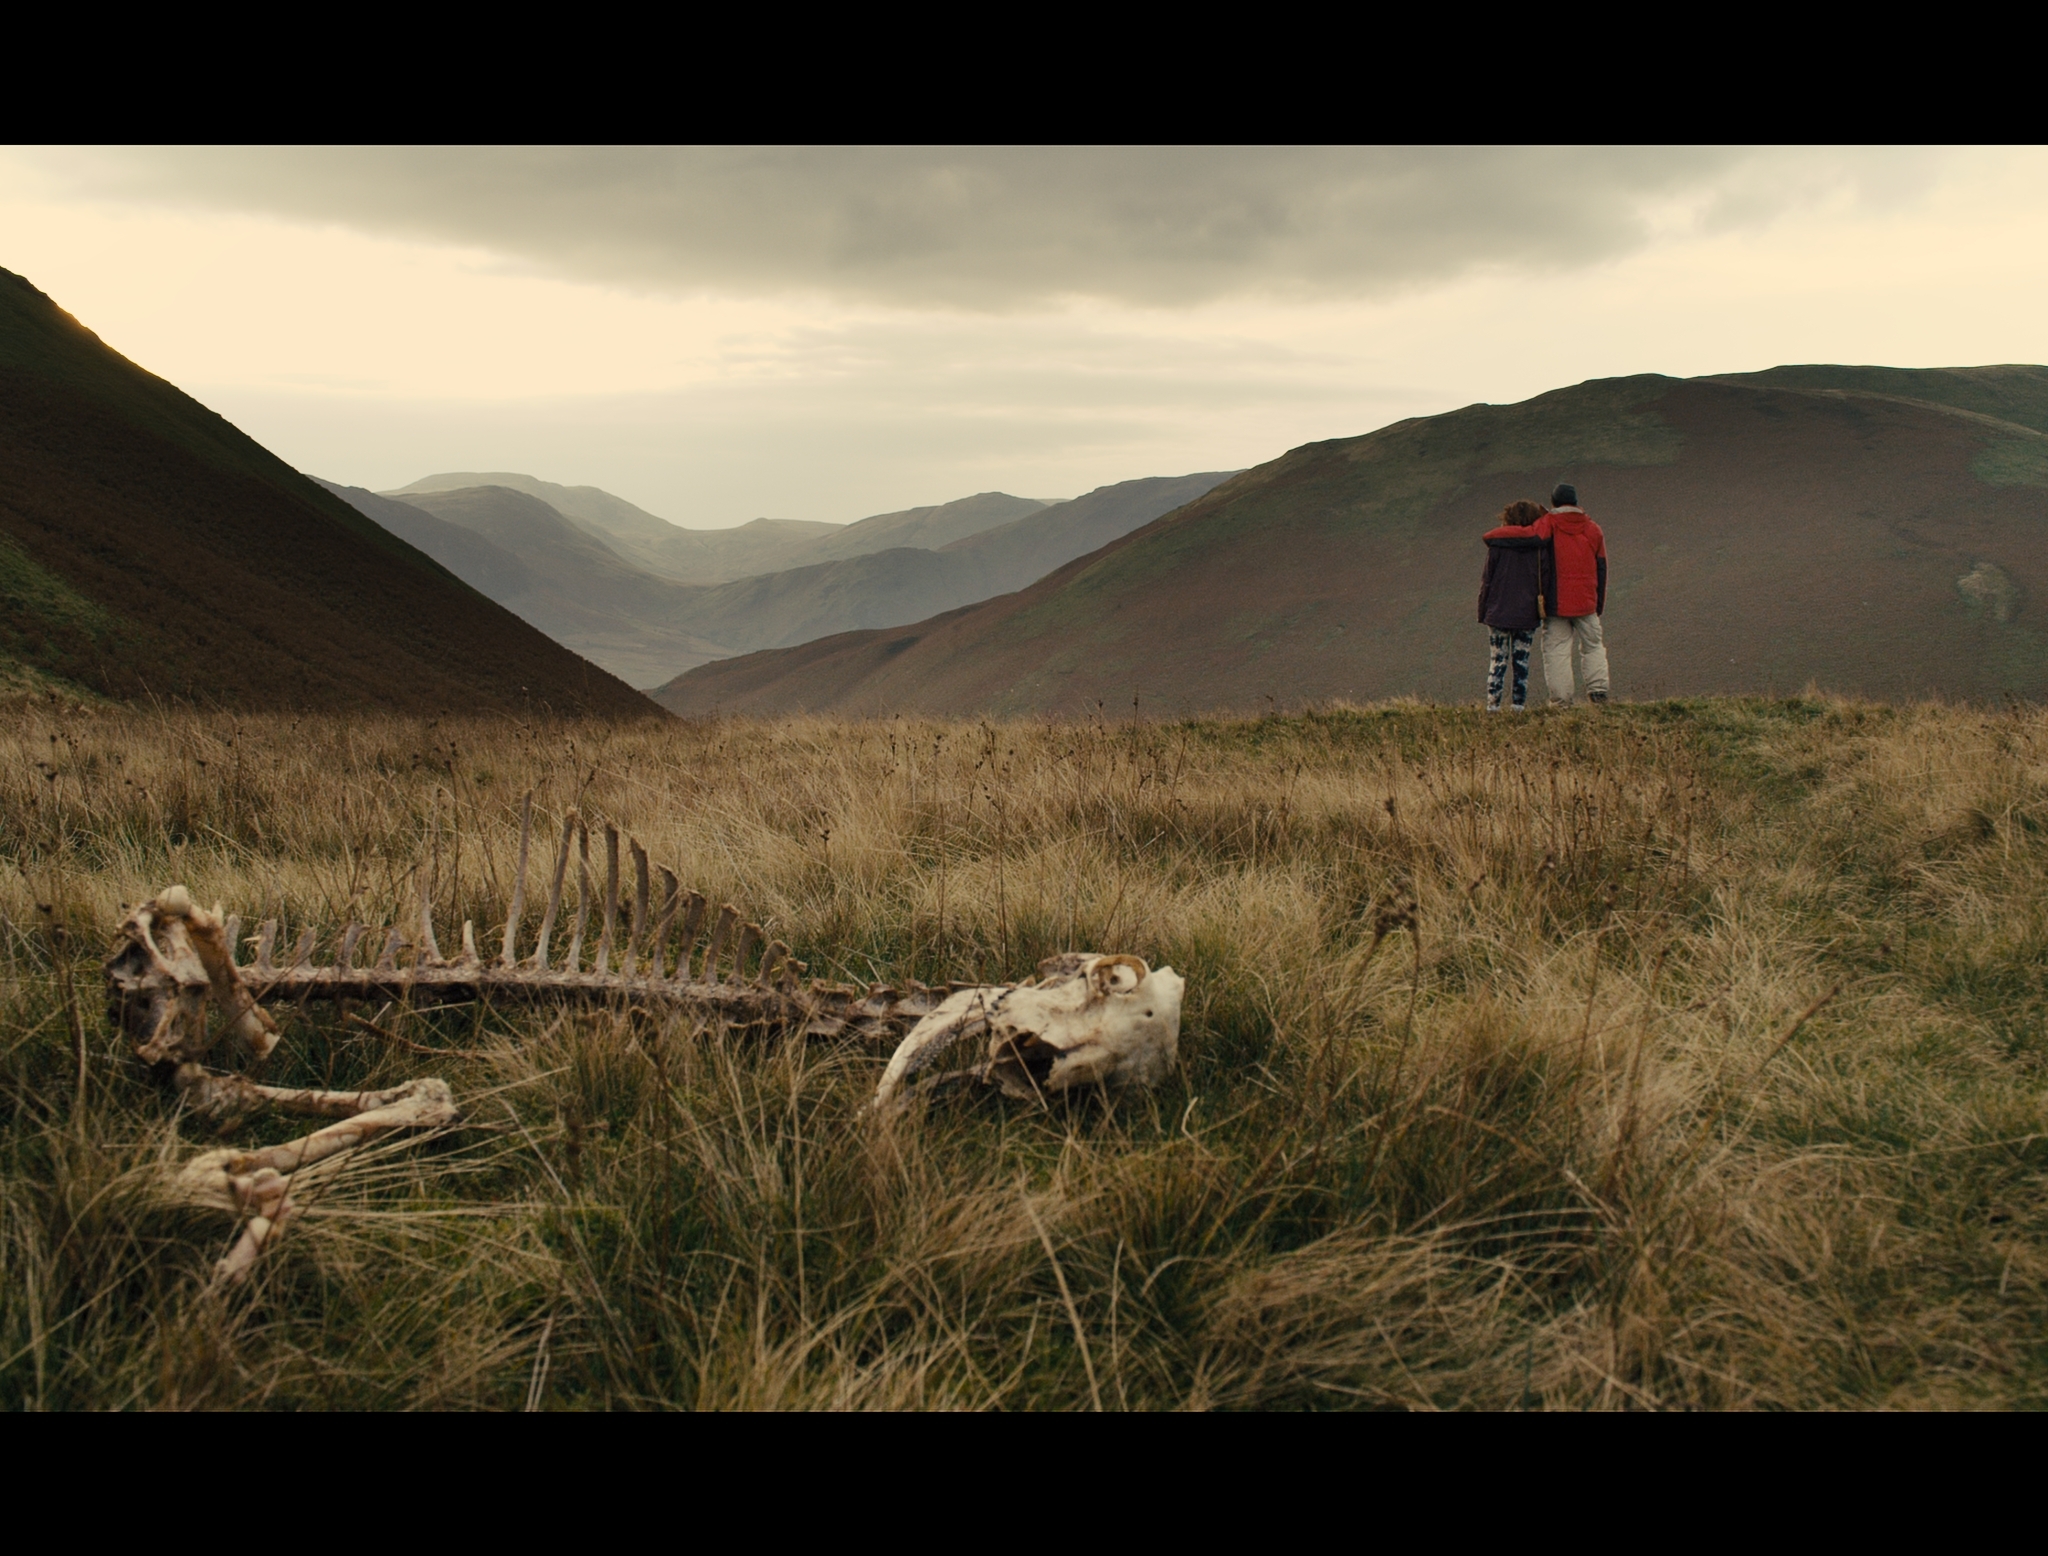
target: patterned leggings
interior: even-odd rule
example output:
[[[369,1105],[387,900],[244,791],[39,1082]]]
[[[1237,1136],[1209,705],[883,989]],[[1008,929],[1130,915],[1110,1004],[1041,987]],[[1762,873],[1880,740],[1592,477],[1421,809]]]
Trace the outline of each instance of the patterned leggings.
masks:
[[[1533,633],[1528,631],[1511,632],[1489,628],[1490,658],[1487,685],[1487,711],[1500,712],[1509,669],[1512,664],[1512,707],[1518,711],[1525,709]]]

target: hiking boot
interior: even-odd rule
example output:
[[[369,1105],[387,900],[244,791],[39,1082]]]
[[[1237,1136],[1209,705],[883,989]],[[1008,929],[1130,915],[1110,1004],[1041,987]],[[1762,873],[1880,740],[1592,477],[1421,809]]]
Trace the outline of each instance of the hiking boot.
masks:
[[[1604,706],[1608,701],[1608,694],[1602,691],[1588,693],[1588,702],[1596,706]]]

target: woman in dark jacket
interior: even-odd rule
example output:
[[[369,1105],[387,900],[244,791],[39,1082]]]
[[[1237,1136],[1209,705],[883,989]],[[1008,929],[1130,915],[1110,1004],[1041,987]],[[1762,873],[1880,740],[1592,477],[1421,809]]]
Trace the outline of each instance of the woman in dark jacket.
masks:
[[[1546,609],[1549,548],[1533,528],[1546,511],[1535,501],[1521,500],[1508,505],[1499,516],[1498,526],[1484,537],[1487,551],[1478,600],[1478,620],[1489,628],[1490,655],[1486,705],[1489,712],[1499,712],[1512,669],[1512,709],[1525,711],[1532,636],[1542,621]]]

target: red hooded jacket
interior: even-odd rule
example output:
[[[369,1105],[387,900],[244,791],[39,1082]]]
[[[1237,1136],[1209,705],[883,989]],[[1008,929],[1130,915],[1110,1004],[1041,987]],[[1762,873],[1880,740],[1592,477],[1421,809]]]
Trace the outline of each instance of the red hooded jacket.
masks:
[[[1603,614],[1607,574],[1607,561],[1602,530],[1577,506],[1566,506],[1549,511],[1533,528],[1536,535],[1552,543],[1556,597],[1548,613],[1565,618]]]

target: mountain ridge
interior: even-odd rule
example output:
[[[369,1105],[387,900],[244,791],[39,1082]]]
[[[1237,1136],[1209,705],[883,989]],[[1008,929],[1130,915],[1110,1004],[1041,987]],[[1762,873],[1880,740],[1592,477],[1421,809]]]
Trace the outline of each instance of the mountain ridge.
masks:
[[[1053,505],[1050,501],[987,491],[946,503],[876,514],[844,524],[759,518],[731,528],[698,530],[676,525],[598,487],[561,485],[518,472],[441,472],[376,495],[402,501],[465,489],[501,487],[537,498],[641,568],[680,583],[712,584],[909,545],[930,550]]]
[[[330,489],[559,641],[638,685],[654,685],[697,663],[855,628],[907,621],[1027,583],[1050,565],[1204,491],[1220,477],[1213,474],[1120,482],[1066,503],[1048,505],[995,492],[875,518],[850,526],[854,555],[708,585],[683,583],[643,569],[630,548],[519,488],[489,486],[415,492],[401,500],[331,483]],[[942,549],[907,546],[865,550],[879,540],[905,536],[946,541]]]

